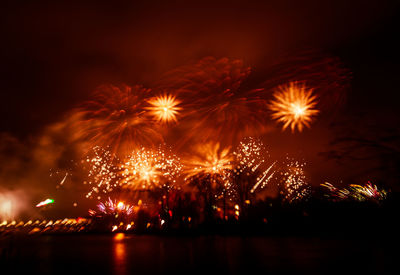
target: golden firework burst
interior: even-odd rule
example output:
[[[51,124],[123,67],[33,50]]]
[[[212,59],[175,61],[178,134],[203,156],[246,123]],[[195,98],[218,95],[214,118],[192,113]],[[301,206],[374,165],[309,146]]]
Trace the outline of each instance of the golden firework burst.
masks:
[[[155,117],[157,121],[161,122],[161,121],[166,123],[174,121],[176,122],[177,120],[177,116],[182,108],[177,106],[177,105],[181,103],[179,100],[176,100],[175,96],[169,95],[160,95],[162,96],[157,96],[152,98],[147,101],[151,106],[146,108],[146,109],[150,110],[151,115]]]
[[[230,152],[230,148],[220,148],[220,144],[211,142],[209,143],[203,144],[196,147],[196,153],[189,158],[185,161],[186,165],[186,169],[185,173],[189,176],[188,177],[203,173],[212,175],[217,174],[223,174],[227,170],[232,169],[232,164],[233,158]]]
[[[312,89],[308,89],[304,84],[300,84],[296,82],[291,82],[287,85],[279,86],[273,95],[274,99],[270,102],[269,107],[272,112],[273,110],[272,118],[283,123],[283,130],[290,126],[293,133],[297,127],[298,131],[301,132],[305,126],[309,128],[314,116],[320,112],[314,108],[316,107],[317,101]]]
[[[180,159],[171,152],[160,147],[158,150],[148,150],[144,148],[132,153],[120,167],[122,171],[121,176],[122,174],[121,186],[133,189],[151,189],[157,187],[159,187],[167,182],[172,185],[176,184],[177,178],[181,172],[182,166],[180,163]]]

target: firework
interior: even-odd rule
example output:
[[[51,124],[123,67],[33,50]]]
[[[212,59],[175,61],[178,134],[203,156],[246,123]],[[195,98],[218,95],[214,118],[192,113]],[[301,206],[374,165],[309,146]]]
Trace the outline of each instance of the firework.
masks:
[[[285,83],[289,83],[295,81],[300,81],[314,88],[314,92],[318,95],[318,105],[321,110],[325,110],[329,114],[338,109],[345,101],[348,87],[350,86],[351,73],[342,63],[338,58],[329,56],[323,53],[312,51],[306,51],[304,52],[297,52],[291,55],[281,58],[277,63],[272,65],[269,69],[266,69],[265,73],[269,78],[262,84],[266,91],[270,91],[276,87]]]
[[[182,165],[180,163],[180,159],[169,150],[165,150],[161,146],[156,150],[149,150],[142,148],[134,152],[126,159],[124,163],[120,165],[122,178],[121,183],[122,186],[132,189],[151,189],[155,187],[161,187],[164,185],[175,185],[182,169]]]
[[[109,197],[108,199],[105,203],[101,202],[97,205],[98,210],[99,211],[89,210],[89,214],[93,216],[99,216],[112,215],[114,216],[118,214],[119,215],[123,215],[128,216],[132,214],[133,212],[133,206],[128,205],[121,201],[111,200]]]
[[[92,198],[96,195],[99,200],[101,194],[106,194],[110,192],[119,187],[119,176],[118,159],[110,151],[98,146],[93,148],[92,154],[86,157],[86,163],[89,165],[88,180],[83,183],[90,186],[90,191],[86,194],[86,198]]]
[[[354,184],[350,185],[351,190],[352,188],[353,193],[353,197],[360,201],[369,200],[375,200],[379,201],[385,199],[387,195],[387,191],[383,190],[379,190],[377,186],[372,184],[369,180],[368,183],[364,186],[356,185]]]
[[[224,144],[231,144],[239,141],[242,137],[263,132],[267,121],[267,114],[266,101],[262,98],[261,93],[262,88],[249,88],[242,85],[248,77],[250,73],[250,67],[244,66],[243,62],[239,60],[230,60],[226,58],[216,59],[211,57],[202,59],[198,63],[180,68],[168,74],[159,84],[159,88],[171,91],[182,101],[183,111],[183,117],[180,121],[179,129],[186,132],[186,138],[182,141],[206,142],[211,139],[217,140]]]
[[[284,191],[281,191],[281,194],[284,195],[284,200],[290,203],[298,202],[304,200],[308,199],[311,194],[311,190],[310,186],[307,182],[304,170],[306,163],[291,159],[287,158],[286,166],[281,173],[283,180],[283,185]]]
[[[196,188],[203,199],[205,210],[205,219],[212,219],[214,215],[215,209],[220,209],[216,206],[217,200],[223,198],[224,203],[223,212],[224,218],[226,211],[226,198],[230,185],[233,156],[230,151],[230,147],[221,148],[219,142],[209,142],[195,147],[191,156],[185,159],[185,172],[186,176],[185,181],[190,185]]]
[[[152,145],[162,141],[162,137],[156,126],[153,122],[146,114],[146,100],[150,95],[150,90],[139,86],[130,87],[126,86],[118,87],[109,85],[100,87],[95,93],[92,100],[85,103],[83,108],[79,109],[80,119],[76,126],[82,134],[84,140],[89,140],[95,146],[109,147],[115,153],[120,153],[125,154],[133,149],[146,145]]]
[[[41,208],[40,207],[48,205],[54,203],[54,200],[52,199],[47,199],[43,201],[42,201],[36,205],[37,208]]]
[[[177,116],[179,112],[182,108],[177,106],[180,102],[175,97],[171,95],[162,95],[164,96],[160,96],[154,97],[148,100],[148,103],[152,106],[150,107],[145,108],[149,110],[150,110],[150,114],[159,122],[161,121],[166,123],[174,121],[176,122],[177,120],[176,116]]]
[[[227,171],[232,169],[232,165],[233,157],[230,153],[230,147],[221,149],[219,143],[210,142],[205,144],[199,145],[195,148],[195,153],[192,157],[185,159],[186,168],[185,172],[188,177],[194,176],[200,174],[208,174],[212,175],[217,174],[223,174]]]
[[[266,162],[265,155],[268,153],[265,148],[263,144],[259,139],[248,137],[241,141],[238,146],[234,153],[236,160],[236,166],[233,171],[237,179],[235,182],[238,184],[251,183],[246,189],[249,189],[250,193],[254,193],[257,188],[263,189],[273,177],[275,173],[274,168],[277,162],[267,165]]]
[[[331,199],[335,201],[355,200],[358,201],[373,201],[378,202],[386,199],[387,195],[387,191],[381,190],[375,185],[368,181],[368,183],[364,186],[354,184],[350,184],[348,188],[344,188],[340,189],[331,184],[326,182],[320,186],[327,188],[329,192],[326,196]]]
[[[350,192],[347,188],[339,189],[331,184],[327,182],[323,183],[325,184],[321,184],[321,186],[328,189],[329,190],[329,194],[326,194],[326,196],[333,199],[334,200],[345,200],[350,198]]]
[[[233,157],[230,151],[230,148],[221,148],[219,143],[209,142],[195,147],[194,153],[192,156],[185,159],[185,172],[186,176],[185,181],[199,190],[200,194],[202,194],[207,210],[207,215],[212,216],[211,214],[213,205],[215,206],[216,200],[220,198],[224,198],[224,203],[230,189],[231,183],[230,184]]]
[[[272,112],[272,118],[283,123],[283,130],[290,126],[293,133],[296,128],[301,132],[305,126],[309,128],[314,116],[320,112],[314,108],[317,105],[316,98],[311,89],[307,89],[305,85],[296,82],[292,82],[287,85],[279,86],[277,91],[273,95],[275,99],[270,102],[269,107]]]

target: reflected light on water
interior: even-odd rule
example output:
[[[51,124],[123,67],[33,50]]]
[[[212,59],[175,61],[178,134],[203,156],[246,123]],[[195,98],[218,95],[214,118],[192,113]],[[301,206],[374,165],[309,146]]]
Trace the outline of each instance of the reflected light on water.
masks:
[[[114,269],[114,273],[117,274],[126,274],[127,270],[126,244],[124,241],[125,237],[125,233],[118,233],[114,236],[113,241],[113,251]]]

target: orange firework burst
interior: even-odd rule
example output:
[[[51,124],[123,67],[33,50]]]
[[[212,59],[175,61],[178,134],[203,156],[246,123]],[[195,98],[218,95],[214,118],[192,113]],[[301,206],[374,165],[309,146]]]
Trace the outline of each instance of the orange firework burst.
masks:
[[[94,99],[87,102],[79,111],[81,118],[77,125],[82,133],[83,137],[90,140],[95,145],[99,145],[104,147],[109,146],[112,152],[126,154],[126,152],[130,152],[134,149],[144,145],[151,145],[162,141],[162,137],[155,125],[146,115],[145,106],[145,100],[151,91],[140,86],[135,86],[131,87],[127,86],[118,87],[111,85],[107,85],[99,88],[94,95]]]
[[[187,168],[185,172],[189,177],[194,176],[200,174],[223,174],[228,170],[232,169],[232,165],[233,157],[230,153],[230,147],[221,149],[219,143],[210,142],[203,145],[199,145],[196,149],[196,153],[190,158],[186,159],[186,166]]]
[[[151,189],[155,187],[160,187],[164,184],[176,184],[177,176],[178,178],[182,168],[179,158],[173,154],[159,147],[159,150],[147,150],[143,148],[133,153],[127,159],[121,166],[122,170],[122,176],[123,178],[121,182],[122,186],[134,189]]]
[[[181,102],[175,99],[175,97],[171,95],[164,95],[160,96],[154,97],[148,100],[148,103],[152,106],[150,107],[145,108],[149,110],[150,110],[151,115],[155,117],[158,122],[162,121],[167,123],[171,121],[177,121],[176,117],[182,108],[176,106]]]
[[[225,58],[218,59],[209,57],[201,60],[195,64],[184,66],[169,73],[158,85],[158,89],[173,91],[181,100],[184,114],[177,129],[184,131],[190,130],[180,142],[189,144],[189,142],[204,143],[211,139],[217,140],[223,144],[232,144],[238,141],[244,136],[258,134],[266,128],[267,108],[265,108],[266,102],[262,97],[262,88],[242,84],[248,79],[251,71],[250,67],[244,65],[242,61]]]
[[[345,102],[347,91],[350,85],[351,73],[338,58],[327,55],[321,52],[308,50],[306,51],[295,52],[286,56],[282,56],[277,64],[273,64],[270,68],[265,70],[265,75],[268,75],[268,79],[263,83],[263,87],[268,91],[277,86],[283,83],[288,83],[294,81],[300,81],[306,83],[309,87],[313,87],[315,93],[318,94],[318,109],[330,111],[336,110]]]
[[[283,131],[289,126],[294,133],[296,126],[300,133],[303,130],[304,126],[309,127],[315,115],[320,112],[314,108],[317,104],[316,97],[313,93],[312,89],[308,89],[302,84],[296,82],[292,82],[287,85],[279,86],[277,91],[273,94],[274,98],[269,105],[270,110],[273,111],[272,118],[283,123]]]

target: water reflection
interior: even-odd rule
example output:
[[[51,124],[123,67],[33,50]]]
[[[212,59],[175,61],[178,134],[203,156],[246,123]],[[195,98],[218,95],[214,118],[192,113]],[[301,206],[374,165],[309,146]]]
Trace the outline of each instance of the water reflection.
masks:
[[[118,233],[114,236],[113,241],[113,251],[114,269],[114,273],[118,275],[121,274],[127,274],[127,261],[126,248],[126,244],[124,240],[125,238],[125,234],[123,233]]]
[[[364,239],[309,237],[300,238],[296,237],[266,236],[261,237],[231,236],[160,236],[116,234],[112,235],[64,235],[28,237],[8,236],[0,237],[0,274],[53,274],[62,269],[64,274],[76,274],[77,269],[81,274],[207,274],[211,273],[224,274],[258,274],[260,270],[264,273],[281,274],[340,274],[344,265],[351,273],[358,274],[366,273],[383,274],[392,274],[385,271],[387,266],[394,268],[396,263],[391,252],[395,247],[391,245],[384,245],[381,239]],[[385,244],[397,243],[397,239],[393,243],[384,238]]]

